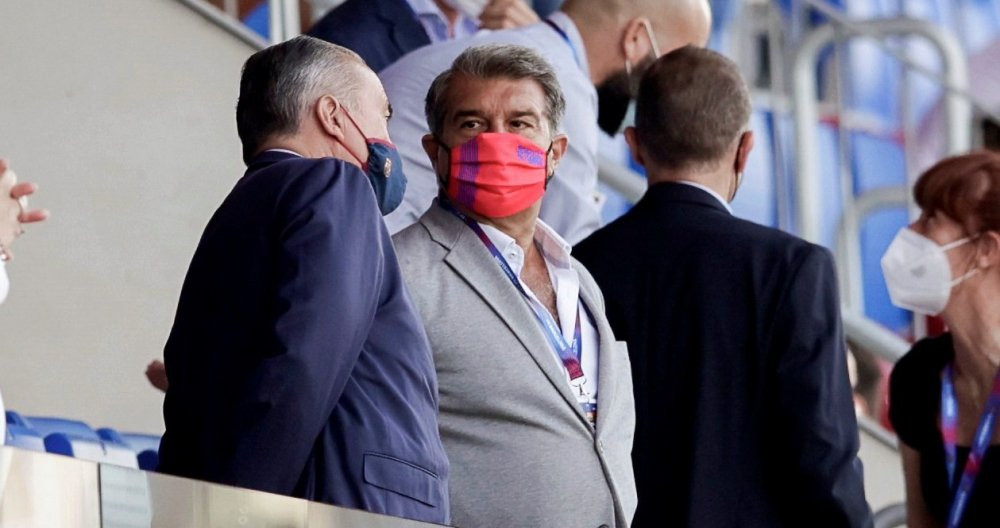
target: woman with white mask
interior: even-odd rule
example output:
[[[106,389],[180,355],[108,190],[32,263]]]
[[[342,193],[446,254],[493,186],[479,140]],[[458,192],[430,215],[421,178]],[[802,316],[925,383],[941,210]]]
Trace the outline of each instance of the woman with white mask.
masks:
[[[919,315],[939,315],[949,328],[946,334],[921,340],[896,364],[890,380],[890,418],[900,439],[907,494],[907,522],[910,527],[959,527],[997,526],[1000,510],[994,502],[1000,491],[1000,428],[995,427],[1000,414],[1000,213],[1000,154],[982,151],[943,160],[922,175],[913,192],[922,216],[898,234],[881,261],[892,302]]]

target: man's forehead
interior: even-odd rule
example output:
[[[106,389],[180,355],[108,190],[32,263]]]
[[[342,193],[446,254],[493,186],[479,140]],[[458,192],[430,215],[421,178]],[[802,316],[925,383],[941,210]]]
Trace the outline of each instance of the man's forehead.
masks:
[[[451,115],[467,112],[501,112],[507,114],[540,115],[544,112],[546,105],[545,93],[540,84],[533,79],[489,78],[458,76],[450,87],[448,97]]]

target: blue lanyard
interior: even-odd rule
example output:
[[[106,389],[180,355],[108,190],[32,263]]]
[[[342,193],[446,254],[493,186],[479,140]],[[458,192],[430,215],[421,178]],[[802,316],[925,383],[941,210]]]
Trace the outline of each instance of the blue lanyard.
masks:
[[[444,200],[439,200],[440,206],[455,215],[474,231],[489,251],[507,277],[524,297],[544,330],[547,338],[558,354],[570,377],[571,381],[577,382],[582,392],[582,384],[586,381],[581,364],[582,349],[581,328],[579,309],[577,311],[573,343],[568,343],[559,328],[549,311],[535,298],[526,291],[521,284],[520,280],[501,253],[478,224],[456,209],[451,204]]]
[[[550,19],[543,21],[547,24],[562,37],[569,47],[574,57],[574,59],[578,66],[582,66],[581,60],[577,50],[567,32],[557,24]]]
[[[947,524],[948,528],[957,528],[967,506],[970,494],[981,470],[981,466],[995,429],[997,413],[1000,408],[1000,371],[998,371],[985,411],[979,425],[950,508]],[[947,366],[942,376],[941,407],[942,433],[946,455],[946,461],[950,487],[954,481],[957,462],[958,408],[954,385],[954,368],[952,363]]]

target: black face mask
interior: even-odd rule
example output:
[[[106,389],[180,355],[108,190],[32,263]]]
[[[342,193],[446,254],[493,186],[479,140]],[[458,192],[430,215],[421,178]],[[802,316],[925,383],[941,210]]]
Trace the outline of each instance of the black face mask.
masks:
[[[620,129],[628,111],[629,104],[634,94],[632,83],[629,74],[623,69],[610,77],[597,87],[598,107],[598,116],[597,121],[600,129],[610,136],[616,135]]]
[[[639,84],[643,75],[654,62],[653,57],[648,57],[637,65],[630,74],[626,69],[622,69],[605,80],[601,85],[597,86],[598,106],[598,124],[602,131],[614,137],[621,129],[624,120],[628,112],[630,102],[637,97]]]

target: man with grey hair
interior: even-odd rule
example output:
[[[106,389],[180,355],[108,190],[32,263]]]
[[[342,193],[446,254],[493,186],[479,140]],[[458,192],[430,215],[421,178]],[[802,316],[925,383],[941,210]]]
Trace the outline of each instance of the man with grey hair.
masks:
[[[636,126],[625,131],[634,156],[647,170],[650,188],[631,211],[579,244],[575,250],[606,293],[609,318],[616,334],[629,342],[637,406],[636,443],[633,455],[639,499],[634,526],[669,526],[707,528],[764,527],[866,527],[873,523],[865,498],[858,452],[859,442],[848,375],[833,262],[828,250],[776,230],[733,217],[729,204],[738,190],[753,142],[753,133],[747,130],[751,112],[749,92],[735,63],[714,52],[686,46],[662,57],[648,70],[639,87]]]
[[[379,73],[398,115],[390,125],[390,132],[397,138],[411,181],[404,204],[385,219],[392,233],[414,223],[429,206],[437,191],[434,170],[425,156],[418,138],[427,132],[420,100],[432,80],[469,46],[491,44],[516,44],[532,48],[552,64],[566,99],[567,109],[563,126],[571,141],[564,160],[542,203],[540,217],[571,243],[576,243],[601,226],[601,214],[597,192],[599,128],[614,135],[620,127],[642,72],[659,54],[687,44],[704,45],[709,35],[711,16],[708,0],[566,0],[560,10],[539,23],[521,28],[491,32],[482,32],[470,38],[437,43],[413,51]]]
[[[568,147],[568,138],[558,132],[566,104],[552,67],[532,49],[513,45],[493,45],[467,49],[432,84],[426,97],[426,116],[431,133],[421,140],[435,170],[440,196],[417,223],[393,237],[403,271],[428,332],[439,378],[441,435],[451,464],[452,521],[463,527],[556,526],[627,527],[636,505],[630,458],[634,413],[629,369],[625,344],[616,341],[605,317],[602,294],[585,269],[570,256],[570,245],[538,218],[541,202]]]
[[[436,523],[448,523],[448,464],[438,432],[436,378],[427,337],[408,294],[382,216],[398,203],[405,185],[402,166],[386,134],[390,108],[377,77],[354,52],[310,37],[299,37],[255,53],[244,65],[237,108],[237,125],[248,170],[210,220],[191,263],[165,352],[168,386],[164,406],[166,429],[160,451],[159,471]]]

